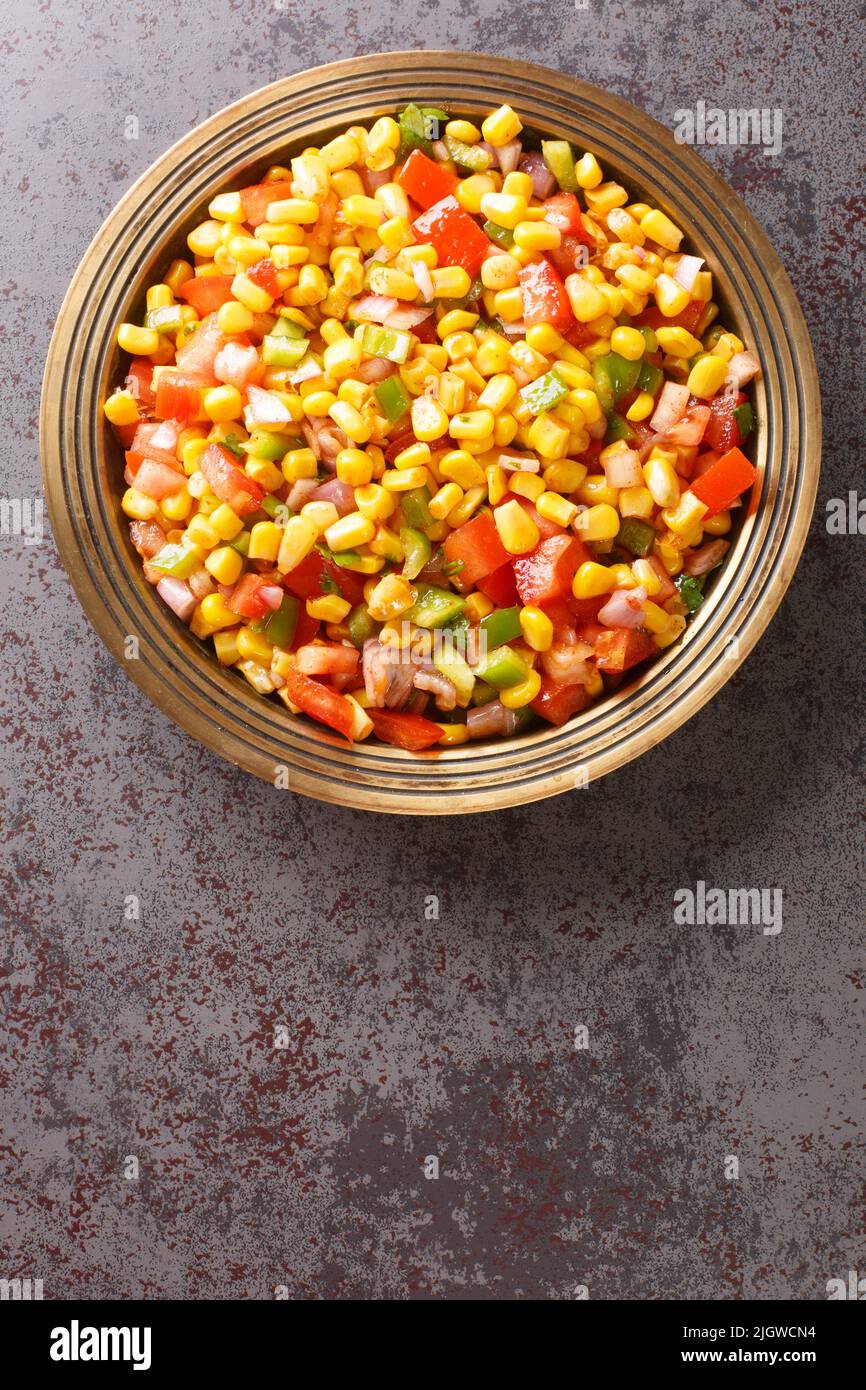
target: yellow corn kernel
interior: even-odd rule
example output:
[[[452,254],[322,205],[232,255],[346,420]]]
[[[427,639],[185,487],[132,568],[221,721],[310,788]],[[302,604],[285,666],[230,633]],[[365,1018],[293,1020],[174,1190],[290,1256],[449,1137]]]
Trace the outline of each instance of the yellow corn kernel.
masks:
[[[565,287],[573,313],[580,323],[587,323],[605,314],[606,301],[597,287],[578,273],[574,273],[566,278]]]
[[[707,512],[708,507],[695,496],[690,490],[685,490],[674,507],[663,510],[661,514],[661,520],[669,530],[680,536],[689,536]]]
[[[675,507],[680,497],[680,482],[675,470],[676,456],[675,452],[665,451],[655,446],[643,466],[645,482],[655,504],[663,508]]]
[[[275,562],[279,553],[283,532],[281,527],[270,521],[256,523],[251,529],[249,542],[248,555],[249,560],[265,560],[271,562]]]
[[[138,491],[133,487],[128,487],[124,493],[121,503],[122,510],[126,516],[138,520],[150,520],[159,510],[159,503],[155,500]]]
[[[477,173],[460,180],[454,193],[464,210],[478,216],[481,211],[481,201],[483,197],[490,193],[496,192],[499,185],[496,177],[488,173]]]
[[[570,459],[564,458],[550,463],[544,470],[542,475],[546,485],[550,490],[566,495],[575,492],[587,476],[586,466]]]
[[[217,312],[217,322],[221,332],[229,336],[246,333],[253,327],[254,319],[254,314],[246,305],[230,300],[220,306]]]
[[[338,399],[333,392],[321,389],[317,381],[303,398],[303,407],[304,415],[310,418],[324,419],[329,413],[332,406]],[[307,385],[307,383],[303,383],[302,388]]]
[[[203,513],[199,511],[191,519],[188,524],[185,538],[187,542],[198,546],[205,550],[212,550],[218,545],[221,538]]]
[[[459,745],[468,742],[470,738],[469,730],[465,724],[455,723],[438,723],[442,732],[438,742],[438,746],[446,747]]]
[[[205,413],[215,424],[239,419],[243,411],[243,399],[237,387],[230,385],[222,385],[206,390],[203,394],[202,402]]]
[[[378,228],[379,241],[389,250],[397,252],[412,245],[413,234],[408,219],[401,217],[391,217]],[[361,277],[361,284],[351,292],[357,294],[360,290],[363,281]]]
[[[657,209],[652,209],[640,219],[640,229],[648,239],[656,242],[667,250],[674,252],[678,251],[683,236],[683,232],[663,213]]]
[[[407,468],[397,468],[386,470],[381,477],[381,486],[391,492],[399,492],[408,491],[428,485],[430,481],[430,474],[427,468],[423,466]]]
[[[360,512],[354,512],[339,519],[325,531],[325,542],[331,550],[338,551],[353,549],[372,541],[376,529],[374,523]]]
[[[317,305],[327,298],[330,287],[327,277],[318,265],[308,264],[301,267],[296,287],[290,291],[288,296],[293,304],[302,305]]]
[[[638,223],[625,208],[619,207],[610,210],[607,216],[607,225],[610,232],[620,244],[636,246],[642,246],[646,238]]]
[[[471,516],[486,496],[486,488],[480,486],[470,488],[466,491],[461,502],[449,513],[445,522],[436,523],[439,526],[455,528],[465,523]],[[448,533],[446,528],[442,534],[434,535],[432,529],[428,528],[426,533],[431,540],[441,540]]]
[[[437,520],[444,520],[453,509],[460,504],[464,496],[464,490],[455,482],[448,482],[439,489],[429,503],[430,514]]]
[[[575,177],[579,187],[584,190],[594,190],[601,184],[603,177],[602,170],[594,154],[587,151],[575,165]]]
[[[544,652],[550,649],[553,641],[554,631],[550,617],[540,608],[534,605],[528,605],[521,608],[519,614],[519,620],[522,634],[527,645],[535,652]]]
[[[192,265],[188,261],[181,259],[175,259],[168,267],[163,278],[164,282],[175,295],[180,287],[195,276]]]
[[[508,491],[508,477],[503,469],[497,464],[491,464],[484,471],[487,486],[488,500],[492,506],[496,506],[506,495]]]
[[[336,472],[338,480],[354,487],[360,487],[370,483],[373,476],[373,460],[362,450],[351,448],[340,450],[336,459]]]
[[[494,419],[492,411],[487,407],[473,411],[465,412],[454,416],[450,423],[450,433],[453,438],[465,440],[477,440],[485,438],[492,432],[494,425]]]
[[[686,620],[684,616],[677,614],[667,615],[667,625],[664,630],[654,635],[654,642],[657,647],[663,649],[673,644],[682,634],[686,626]]]
[[[210,217],[222,223],[242,223],[244,219],[243,209],[239,193],[235,192],[218,194],[211,202],[208,209]]]
[[[574,576],[573,585],[573,591],[574,597],[581,600],[600,596],[612,592],[617,586],[617,577],[612,568],[601,565],[595,562],[589,561],[581,565]]]
[[[329,407],[328,414],[354,444],[364,444],[371,436],[371,425],[354,406],[343,400],[337,400]]]
[[[653,413],[655,402],[651,392],[641,391],[626,412],[626,417],[629,421],[638,422],[647,418]]]
[[[232,541],[243,529],[243,522],[226,503],[220,503],[210,514],[208,518],[209,524],[219,540]],[[251,554],[249,558],[258,558]]]
[[[623,287],[637,295],[648,295],[653,289],[655,281],[653,276],[644,268],[624,263],[615,270],[615,275]]]
[[[453,139],[465,144],[474,144],[481,141],[481,131],[470,121],[463,119],[456,119],[448,122],[445,128],[445,133]]]
[[[318,463],[315,453],[309,448],[288,451],[282,460],[281,467],[284,478],[288,483],[293,483],[302,479],[316,477],[318,470]]]
[[[613,540],[618,533],[620,522],[620,516],[614,507],[606,503],[600,503],[578,512],[572,523],[572,529],[581,540],[591,542]]]
[[[671,277],[663,273],[655,279],[653,291],[658,308],[665,317],[672,317],[682,312],[687,306],[690,301],[690,293]]]
[[[398,150],[401,140],[399,124],[391,117],[380,117],[369,130],[367,141],[369,154],[377,154],[385,149]]]
[[[620,185],[613,181],[599,184],[593,189],[584,190],[588,211],[598,217],[606,217],[614,208],[623,206],[628,202],[628,196],[626,190]]]
[[[500,226],[512,230],[521,222],[525,220],[528,207],[527,199],[521,195],[498,193],[487,193],[482,196],[480,210],[483,216]]]
[[[171,496],[164,498],[160,505],[163,516],[169,521],[184,521],[192,509],[192,498],[187,487],[183,487],[180,491]]]
[[[495,606],[489,598],[479,591],[474,591],[465,599],[465,611],[471,622],[478,622],[494,610]]]
[[[549,414],[543,413],[535,418],[526,433],[527,442],[530,448],[547,460],[562,458],[567,454],[569,442],[569,429]]]
[[[577,507],[556,491],[543,491],[535,503],[537,511],[544,519],[555,522],[563,527],[569,526],[577,512]]]
[[[221,665],[230,666],[239,661],[240,657],[237,642],[237,631],[226,630],[213,632],[213,641],[218,660]]]
[[[411,409],[412,428],[417,439],[422,442],[432,441],[440,438],[449,431],[449,417],[438,400],[428,394],[415,397]]]
[[[478,398],[478,407],[483,410],[487,410],[497,414],[508,406],[517,393],[517,384],[512,376],[504,373],[500,373],[491,377]]]
[[[339,623],[347,615],[351,608],[351,604],[340,596],[335,595],[324,595],[319,598],[306,600],[306,613],[312,618],[331,623]]]
[[[493,313],[505,323],[515,322],[521,318],[524,312],[523,303],[523,291],[518,285],[508,289],[496,291],[494,295]]]
[[[239,577],[243,566],[243,559],[239,552],[230,546],[224,546],[212,550],[207,556],[204,561],[206,569],[218,583],[227,585],[235,583]]]
[[[116,332],[116,340],[119,347],[130,354],[138,356],[147,356],[157,352],[160,346],[160,335],[155,329],[145,328],[128,323],[122,323]]]
[[[212,218],[198,225],[187,237],[187,244],[190,250],[197,256],[207,259],[212,258],[219,245],[223,226]]]
[[[471,281],[469,275],[462,267],[455,266],[435,269],[430,272],[433,285],[434,297],[445,299],[457,299],[464,298],[468,294],[471,287]]]
[[[524,497],[535,504],[545,491],[545,485],[540,475],[529,473],[514,472],[510,475],[509,484],[509,489],[513,494]]]
[[[652,634],[656,635],[665,632],[669,626],[670,616],[665,610],[652,601],[648,601],[644,603],[643,618],[643,624]]]
[[[374,195],[375,201],[381,204],[389,218],[399,218],[408,219],[410,215],[410,207],[408,198],[404,190],[398,183],[388,182],[377,188]]]
[[[529,669],[525,680],[500,692],[500,702],[507,708],[516,710],[529,705],[537,696],[541,687],[541,674],[533,669]]]
[[[691,358],[704,350],[700,340],[683,327],[679,326],[661,327],[655,332],[659,345],[666,353],[683,358]]]
[[[273,305],[273,299],[266,291],[252,281],[245,273],[241,272],[234,277],[231,287],[231,292],[235,299],[244,305],[254,313],[265,313]]]
[[[373,229],[378,228],[385,219],[385,210],[380,202],[363,194],[352,194],[341,202],[341,211],[346,222],[349,226]]]
[[[273,646],[263,634],[246,625],[241,627],[237,633],[236,639],[238,651],[243,660],[256,662],[266,667],[270,665],[273,653]]]
[[[398,535],[383,525],[379,525],[373,539],[369,544],[370,552],[394,563],[400,563],[404,558],[404,550]]]
[[[702,399],[711,399],[725,382],[728,369],[727,364],[723,358],[711,354],[701,358],[694,366],[688,376],[687,385],[690,392]]]
[[[113,425],[122,426],[137,423],[139,419],[139,414],[137,402],[131,392],[127,390],[117,390],[105,401],[103,409],[106,417]]]
[[[644,486],[636,486],[619,491],[618,506],[622,517],[635,517],[646,519],[652,516],[654,505],[653,497],[648,488]]]
[[[511,554],[523,554],[533,550],[540,540],[540,534],[535,523],[516,499],[510,499],[494,509],[493,514],[498,533],[505,549]]]
[[[534,195],[534,191],[531,177],[526,172],[516,170],[506,174],[502,184],[502,192],[509,195],[518,195],[524,197],[528,204]]]
[[[556,329],[549,323],[537,323],[526,330],[525,341],[531,349],[547,356],[553,356],[560,352],[566,342]]]
[[[387,622],[399,616],[413,606],[417,597],[417,591],[403,576],[395,574],[387,574],[371,590],[367,601],[369,614],[376,621]]]
[[[317,527],[309,520],[301,516],[290,517],[283,529],[281,543],[277,559],[277,567],[281,573],[288,573],[299,565],[312,550],[319,538]]]
[[[201,616],[210,628],[215,631],[220,628],[237,627],[239,620],[239,615],[229,610],[221,594],[214,593],[206,596],[200,604]]]
[[[702,523],[702,528],[705,533],[715,536],[720,536],[725,535],[730,531],[732,523],[731,514],[729,510],[725,510],[714,515]]]
[[[636,361],[643,357],[646,347],[646,341],[641,333],[635,328],[624,326],[618,326],[612,331],[610,340],[612,350],[627,360]]]
[[[274,463],[269,460],[250,457],[245,465],[244,470],[246,474],[268,492],[274,493],[282,486],[284,479],[280,470]]]
[[[655,543],[654,552],[661,561],[668,574],[673,577],[680,573],[683,567],[683,562],[680,542],[669,533],[666,537],[661,538]]]
[[[559,229],[546,222],[527,221],[520,221],[515,227],[513,233],[515,244],[524,250],[537,252],[557,248],[561,243],[561,233]]]
[[[332,175],[338,171],[346,169],[359,162],[361,155],[361,149],[358,141],[348,134],[344,134],[335,138],[319,150],[319,155],[325,162]]]
[[[481,128],[483,137],[486,142],[495,147],[500,147],[507,144],[518,136],[523,127],[520,119],[516,112],[509,106],[504,104],[485,118]]]
[[[395,511],[397,504],[396,498],[387,490],[377,483],[372,483],[355,487],[355,502],[361,514],[372,522],[377,522],[385,520]]]
[[[654,566],[648,559],[642,558],[632,561],[631,568],[634,580],[645,588],[649,597],[653,598],[661,589],[661,580]],[[617,587],[625,587],[623,584]]]

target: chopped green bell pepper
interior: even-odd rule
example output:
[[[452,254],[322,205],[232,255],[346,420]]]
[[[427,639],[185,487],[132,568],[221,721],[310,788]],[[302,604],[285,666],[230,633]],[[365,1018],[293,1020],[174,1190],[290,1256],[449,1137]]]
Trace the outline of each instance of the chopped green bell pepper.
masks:
[[[465,601],[459,595],[432,585],[419,586],[418,596],[414,605],[402,615],[404,619],[424,628],[440,628],[462,613],[465,607]]]
[[[415,579],[431,558],[432,548],[430,541],[422,532],[411,527],[405,527],[400,530],[399,539],[403,552],[404,561],[403,566],[403,576],[410,581]]]
[[[680,574],[674,582],[687,609],[690,613],[696,611],[702,604],[705,596],[702,591],[703,581],[703,576],[697,577]]]
[[[287,369],[298,365],[305,355],[308,349],[308,341],[304,338],[289,338],[271,334],[263,336],[262,345],[262,358],[266,365],[277,368]]]
[[[502,227],[490,220],[484,222],[482,229],[487,237],[498,245],[507,250],[511,248],[514,244],[514,238],[513,233],[510,229]]]
[[[351,642],[359,649],[362,649],[365,641],[376,636],[381,626],[371,616],[365,602],[355,606],[347,615],[346,624]]]
[[[592,374],[599,400],[605,413],[609,414],[620,398],[635,387],[641,370],[641,360],[629,361],[614,352],[593,361]]]
[[[375,388],[375,394],[389,424],[394,424],[409,409],[411,402],[410,398],[399,377],[395,374],[378,383]]]
[[[426,486],[409,490],[402,494],[400,505],[404,520],[410,528],[425,532],[436,523],[429,509],[431,498],[429,490]]]
[[[575,162],[574,153],[568,141],[564,140],[542,140],[542,152],[545,163],[556,179],[560,189],[565,192],[576,192],[578,187],[575,170]]]
[[[248,440],[241,445],[243,452],[252,457],[275,461],[281,459],[291,446],[291,442],[287,436],[267,431],[263,429],[254,429]]]
[[[182,309],[184,305],[178,304],[159,307],[146,312],[144,322],[146,328],[154,329],[162,334],[172,334],[178,332],[183,325]]]
[[[243,530],[231,541],[228,544],[242,555],[246,556],[248,552],[250,539],[250,535],[249,531]]]
[[[279,315],[271,331],[269,336],[294,340],[306,338],[307,331],[302,325],[287,317]]]
[[[475,677],[464,656],[451,644],[444,644],[434,649],[432,660],[437,670],[454,684],[457,694],[457,703],[464,707],[469,703],[475,683]]]
[[[636,384],[637,388],[641,391],[645,391],[655,397],[664,381],[662,369],[645,360],[640,363],[641,367]]]
[[[754,427],[754,413],[751,404],[747,401],[735,408],[733,415],[739,434],[739,443],[744,442],[750,435]]]
[[[474,173],[483,172],[490,168],[491,158],[487,151],[480,145],[469,145],[445,133],[444,143],[450,157],[457,165]]]
[[[148,563],[155,568],[168,575],[184,580],[201,568],[201,557],[195,550],[179,544],[170,543],[163,546],[160,550]]]
[[[475,707],[489,703],[498,698],[498,691],[491,685],[476,677],[474,687],[471,698],[471,704]]]
[[[616,542],[633,556],[644,557],[650,553],[658,534],[655,528],[649,523],[637,517],[626,517],[621,520]]]
[[[428,155],[431,153],[433,139],[437,138],[433,122],[440,123],[448,120],[448,114],[440,108],[427,106],[422,107],[410,102],[398,116],[401,139],[399,150],[399,158],[404,159],[413,149],[418,148]]]
[[[289,646],[293,640],[299,617],[300,605],[298,598],[292,595],[286,595],[281,602],[280,607],[269,615],[263,622],[261,630],[265,636],[273,645],[285,648]]]
[[[519,637],[521,633],[518,606],[496,609],[481,620],[479,624],[479,630],[485,634],[486,641],[489,648],[498,647]]]
[[[568,394],[569,388],[555,370],[551,370],[522,388],[520,392],[521,398],[535,416],[554,409]]]
[[[507,689],[522,682],[527,678],[529,669],[522,657],[509,646],[499,646],[487,652],[476,665],[475,672],[480,679],[499,690]]]
[[[357,339],[361,344],[362,350],[372,356],[381,357],[399,364],[404,364],[409,356],[413,341],[413,335],[407,331],[391,329],[369,323],[363,323]]]
[[[603,443],[608,444],[621,441],[632,442],[635,438],[635,433],[631,426],[625,418],[614,412],[608,416],[608,426]]]
[[[645,341],[645,355],[655,353],[658,349],[658,342],[656,334],[654,330],[647,326],[640,326],[638,329]]]

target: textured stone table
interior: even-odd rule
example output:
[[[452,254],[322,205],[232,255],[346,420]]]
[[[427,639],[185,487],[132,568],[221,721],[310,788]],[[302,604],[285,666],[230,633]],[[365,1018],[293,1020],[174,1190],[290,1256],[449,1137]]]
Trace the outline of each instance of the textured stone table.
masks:
[[[859,486],[864,388],[851,311],[861,316],[864,198],[855,122],[862,91],[862,42],[850,3],[553,4],[446,0],[428,10],[370,3],[304,7],[225,0],[45,5],[19,3],[1,55],[5,96],[2,379],[6,401],[2,490],[7,497],[39,497],[36,421],[40,372],[56,308],[84,246],[122,191],[167,145],[220,106],[287,71],[371,49],[454,44],[550,63],[626,95],[672,127],[677,108],[778,107],[785,121],[779,157],[755,147],[704,149],[761,220],[790,270],[813,335],[826,400],[825,464],[818,510],[805,557],[777,618],[741,671],[697,717],[661,746],[595,787],[524,809],[447,824],[336,811],[256,782],[199,748],[157,712],[109,659],[80,612],[52,546],[1,536],[2,626],[4,1020],[1,1275],[43,1277],[45,1296],[271,1297],[280,1284],[294,1297],[564,1298],[583,1285],[591,1298],[826,1298],[825,1282],[863,1264],[862,953],[862,757],[863,537],[827,535],[825,502]],[[725,887],[782,888],[784,928],[677,926],[673,894],[700,881]],[[438,1157],[439,1180],[425,1177],[426,1157]]]

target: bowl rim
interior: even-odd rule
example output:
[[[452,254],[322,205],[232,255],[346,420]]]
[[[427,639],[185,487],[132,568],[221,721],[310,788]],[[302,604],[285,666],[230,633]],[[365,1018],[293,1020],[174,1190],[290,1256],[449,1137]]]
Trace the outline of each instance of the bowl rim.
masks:
[[[758,221],[710,164],[621,96],[541,65],[466,50],[383,51],[321,65],[276,81],[222,108],[183,136],[147,168],[112,209],[83,255],[59,310],[42,378],[40,457],[47,505],[59,553],[83,608],[114,657],[155,704],[185,730],[226,759],[267,780],[331,803],[398,814],[456,814],[503,808],[571,790],[613,770],[666,737],[699,710],[730,678],[765,630],[788,587],[806,540],[817,494],[821,449],[820,389],[804,317],[789,279]],[[631,191],[655,182],[647,172],[651,155],[660,175],[655,204],[676,212],[696,250],[701,246],[732,302],[735,273],[726,259],[716,261],[717,243],[695,239],[690,227],[715,202],[719,232],[740,254],[748,285],[736,284],[740,312],[758,313],[764,329],[772,300],[777,334],[750,343],[764,358],[772,350],[772,376],[759,384],[759,428],[755,436],[760,483],[707,603],[681,640],[621,691],[600,701],[561,729],[547,728],[517,739],[458,746],[430,755],[362,744],[348,752],[340,739],[295,719],[218,666],[212,655],[155,602],[141,573],[118,561],[117,519],[106,512],[106,491],[112,479],[97,388],[105,386],[118,352],[98,336],[107,303],[131,302],[150,275],[139,246],[146,243],[148,217],[162,212],[153,241],[160,249],[176,238],[188,213],[189,176],[177,174],[192,158],[211,188],[243,183],[241,172],[318,130],[345,126],[353,121],[344,113],[324,118],[307,115],[311,103],[332,101],[336,91],[357,120],[396,109],[414,94],[465,111],[488,109],[495,96],[512,101],[529,130],[570,133],[592,124],[590,111],[619,117],[619,136],[600,123],[591,145]],[[133,613],[143,631],[146,659],[129,660],[126,643]],[[633,133],[630,157],[644,160],[640,178],[630,168],[628,154],[616,154],[625,129]],[[92,359],[81,344],[96,336],[95,363],[102,369],[89,375],[70,368]],[[296,129],[267,134],[258,153],[248,154],[262,133],[282,119],[295,118]],[[667,192],[671,180],[689,190],[685,218],[675,195]],[[125,254],[117,241],[126,232],[133,239]],[[745,598],[751,599],[743,621],[736,620]]]

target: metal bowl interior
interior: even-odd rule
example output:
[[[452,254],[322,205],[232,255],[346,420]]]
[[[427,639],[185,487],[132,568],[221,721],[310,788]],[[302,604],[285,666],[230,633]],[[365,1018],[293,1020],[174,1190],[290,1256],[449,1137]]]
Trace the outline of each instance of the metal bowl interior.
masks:
[[[804,543],[815,501],[820,461],[820,397],[808,333],[793,288],[761,228],[727,184],[688,146],[678,145],[664,128],[621,98],[551,70],[487,55],[445,51],[372,55],[320,67],[277,82],[224,109],[179,141],[140,178],[106,220],[81,262],[58,317],[45,368],[41,423],[44,484],[56,542],[81,603],[112,654],[160,709],[212,750],[264,779],[328,802],[394,813],[451,814],[501,808],[550,796],[603,775],[661,741],[703,705],[733,673],[767,626],[792,576]],[[418,756],[370,742],[353,748],[260,695],[216,660],[156,598],[142,577],[120,509],[123,458],[103,420],[101,404],[118,371],[115,325],[141,313],[145,287],[182,243],[215,192],[251,182],[264,167],[337,130],[394,111],[415,97],[472,116],[509,101],[532,132],[564,137],[597,153],[606,171],[639,197],[670,212],[714,274],[725,322],[761,355],[763,373],[756,390],[758,426],[753,454],[761,479],[708,598],[680,641],[634,680],[560,729],[546,728],[512,741],[472,744]]]

